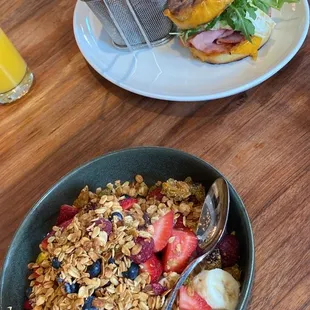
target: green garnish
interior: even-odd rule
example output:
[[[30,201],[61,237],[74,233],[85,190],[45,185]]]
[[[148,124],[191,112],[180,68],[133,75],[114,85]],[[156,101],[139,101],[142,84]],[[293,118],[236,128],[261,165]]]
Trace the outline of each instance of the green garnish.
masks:
[[[181,31],[177,33],[180,37],[183,42],[185,42],[191,37],[201,32],[211,30],[219,22],[224,25],[229,25],[232,30],[239,31],[243,34],[248,41],[251,41],[251,36],[255,35],[255,27],[251,19],[256,20],[256,13],[257,9],[261,10],[265,13],[269,12],[270,8],[280,10],[285,3],[298,3],[301,1],[299,0],[235,0],[232,4],[228,6],[226,10],[219,16],[214,19],[208,23],[195,28],[190,29]]]
[[[249,41],[251,41],[251,36],[253,36],[255,32],[255,28],[251,20],[246,17],[247,11],[251,18],[255,20],[256,16],[256,8],[252,6],[247,0],[236,0],[220,15],[221,19],[226,21],[231,28],[236,31],[240,31],[245,37]]]
[[[265,3],[260,0],[252,0],[253,5],[260,9],[261,10],[265,13],[268,14],[268,12],[270,8],[271,7],[265,4]]]
[[[270,8],[270,7],[276,9],[276,10],[280,10],[286,2],[287,3],[298,3],[301,1],[299,0],[257,0],[257,1],[262,3],[266,6]]]
[[[220,19],[220,16],[218,16],[209,23],[203,25],[195,28],[190,29],[185,31],[185,40],[186,40],[190,37],[203,31],[206,31],[211,30]]]

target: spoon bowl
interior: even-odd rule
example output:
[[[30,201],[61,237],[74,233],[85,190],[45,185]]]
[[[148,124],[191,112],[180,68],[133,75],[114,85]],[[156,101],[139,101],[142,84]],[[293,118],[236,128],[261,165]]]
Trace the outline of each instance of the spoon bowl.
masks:
[[[211,186],[207,194],[203,205],[196,232],[197,238],[199,243],[199,247],[205,252],[209,251],[211,247],[212,248],[220,241],[226,228],[229,210],[229,188],[227,182],[222,178],[218,178]]]

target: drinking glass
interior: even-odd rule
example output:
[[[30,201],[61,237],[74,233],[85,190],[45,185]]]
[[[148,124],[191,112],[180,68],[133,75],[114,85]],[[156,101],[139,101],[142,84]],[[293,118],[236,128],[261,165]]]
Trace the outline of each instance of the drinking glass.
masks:
[[[34,78],[33,73],[29,69],[26,63],[13,44],[6,35],[0,27],[0,104],[9,103],[14,101],[20,98],[26,94],[30,89],[32,85]]]

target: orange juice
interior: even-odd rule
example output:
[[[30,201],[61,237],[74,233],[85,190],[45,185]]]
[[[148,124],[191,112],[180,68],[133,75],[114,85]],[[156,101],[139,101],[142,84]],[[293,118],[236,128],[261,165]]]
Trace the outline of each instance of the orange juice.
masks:
[[[26,73],[27,65],[21,56],[12,43],[5,34],[0,27],[0,94],[5,93],[15,88],[23,79]]]

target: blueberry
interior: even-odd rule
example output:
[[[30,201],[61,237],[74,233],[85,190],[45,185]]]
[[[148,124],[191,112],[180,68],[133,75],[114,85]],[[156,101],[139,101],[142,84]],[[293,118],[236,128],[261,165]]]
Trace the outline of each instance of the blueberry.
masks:
[[[90,296],[85,300],[82,310],[97,310],[97,308],[93,306],[92,307],[92,303],[95,297],[94,296]]]
[[[129,279],[133,280],[138,276],[140,268],[138,264],[134,263],[131,263],[131,265],[129,269],[125,272],[123,272],[123,276]]]
[[[63,281],[64,280],[60,277],[60,273],[56,276],[56,280],[58,284],[62,283]]]
[[[115,216],[118,220],[122,221],[123,219],[123,215],[119,212],[113,212],[110,216],[109,218],[111,222]]]
[[[109,257],[108,264],[115,264],[115,260],[112,256],[110,259]]]
[[[145,226],[147,226],[151,225],[151,220],[148,214],[146,213],[144,213],[143,216],[143,218],[145,222]]]
[[[57,258],[53,258],[52,261],[52,267],[56,269],[59,269],[61,265],[61,263]]]
[[[78,293],[79,287],[80,286],[76,283],[68,284],[70,283],[66,283],[64,284],[65,292],[68,294]]]
[[[25,294],[26,294],[27,299],[30,299],[30,296],[32,292],[32,288],[30,287],[29,286],[26,290]]]
[[[87,268],[87,272],[90,274],[90,278],[93,278],[98,276],[101,272],[101,260],[97,260],[97,261]]]

